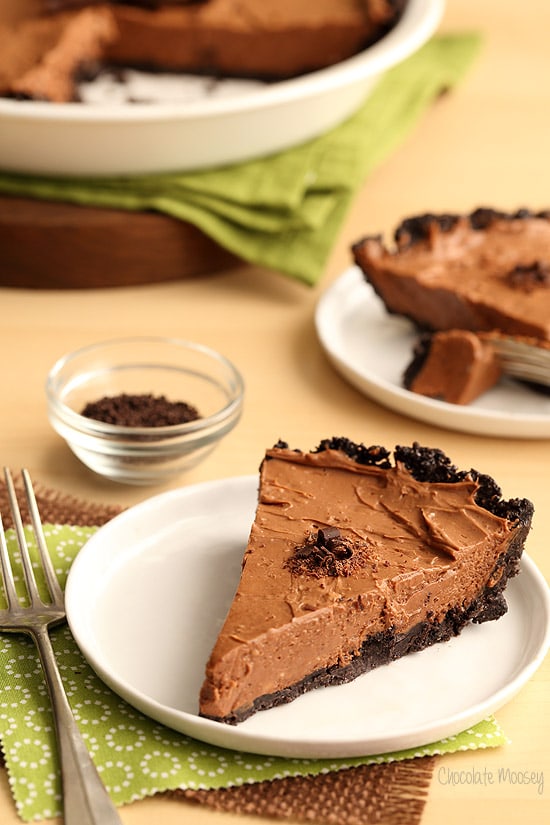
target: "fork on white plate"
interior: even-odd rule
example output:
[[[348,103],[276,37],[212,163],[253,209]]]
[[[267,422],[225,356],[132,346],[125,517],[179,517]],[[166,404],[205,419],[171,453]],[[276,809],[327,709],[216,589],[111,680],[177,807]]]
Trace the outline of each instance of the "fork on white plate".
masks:
[[[550,388],[550,344],[544,341],[537,341],[533,339],[508,336],[503,333],[488,333],[482,336],[490,345],[496,354],[504,373],[511,377]]]

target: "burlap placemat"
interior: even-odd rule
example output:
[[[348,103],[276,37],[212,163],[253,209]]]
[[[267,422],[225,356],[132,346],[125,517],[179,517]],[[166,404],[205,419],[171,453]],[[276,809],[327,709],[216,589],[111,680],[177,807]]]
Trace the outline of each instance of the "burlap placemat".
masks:
[[[168,796],[188,804],[203,805],[218,811],[259,816],[278,820],[337,825],[417,825],[421,820],[435,763],[437,757],[420,757],[413,760],[355,767],[314,776],[289,777],[218,790],[179,790],[164,792]],[[119,507],[90,503],[36,484],[34,489],[43,522],[88,526],[104,524],[123,509]],[[4,484],[0,481],[0,508],[5,528],[12,526],[11,517]],[[21,508],[24,521],[29,520],[21,495]]]

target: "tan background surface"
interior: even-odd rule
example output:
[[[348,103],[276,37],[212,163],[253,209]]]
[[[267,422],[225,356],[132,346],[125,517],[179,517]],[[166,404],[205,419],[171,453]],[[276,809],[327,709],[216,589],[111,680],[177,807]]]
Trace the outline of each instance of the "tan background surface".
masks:
[[[312,316],[320,294],[350,264],[349,244],[367,232],[390,231],[402,217],[422,211],[469,210],[482,204],[504,209],[549,207],[550,83],[550,3],[546,0],[449,0],[442,30],[475,29],[484,32],[484,50],[465,80],[433,107],[398,152],[371,176],[350,212],[319,287],[310,290],[282,276],[246,266],[194,280],[143,287],[78,292],[0,289],[1,462],[15,469],[26,465],[37,481],[89,499],[131,505],[161,489],[127,488],[100,480],[81,466],[51,429],[47,420],[43,385],[48,368],[64,352],[101,339],[127,334],[169,334],[197,340],[221,350],[241,367],[247,386],[245,413],[237,429],[207,461],[180,480],[182,484],[255,472],[266,448],[280,437],[307,450],[325,436],[345,435],[356,440],[390,446],[415,440],[444,449],[459,466],[474,466],[497,477],[505,496],[527,496],[535,502],[536,516],[527,551],[550,578],[550,441],[483,438],[437,429],[378,407],[345,383],[327,363],[316,341]],[[443,822],[542,823],[550,819],[550,664],[548,660],[519,696],[497,714],[512,742],[496,751],[459,754],[440,763],[452,769],[497,772],[499,768],[543,772],[546,783],[543,795],[533,786],[499,782],[489,786],[449,785],[436,768],[423,822],[427,825]],[[122,819],[129,825],[192,823],[211,825],[260,820],[213,813],[165,800],[147,800],[122,809]],[[3,771],[0,775],[0,821],[5,825],[17,822]],[[0,10],[18,5],[0,0]]]

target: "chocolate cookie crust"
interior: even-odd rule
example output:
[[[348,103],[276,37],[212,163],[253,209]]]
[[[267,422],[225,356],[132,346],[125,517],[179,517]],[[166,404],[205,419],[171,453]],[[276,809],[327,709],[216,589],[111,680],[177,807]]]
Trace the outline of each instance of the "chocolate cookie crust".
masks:
[[[440,214],[427,213],[405,219],[399,224],[394,233],[394,239],[398,247],[402,249],[429,238],[435,223],[442,232],[451,232],[456,226],[462,216],[456,213],[444,213]],[[472,230],[477,231],[485,230],[497,221],[528,220],[535,218],[550,220],[550,210],[533,211],[524,207],[513,212],[505,212],[487,207],[480,207],[465,216]]]

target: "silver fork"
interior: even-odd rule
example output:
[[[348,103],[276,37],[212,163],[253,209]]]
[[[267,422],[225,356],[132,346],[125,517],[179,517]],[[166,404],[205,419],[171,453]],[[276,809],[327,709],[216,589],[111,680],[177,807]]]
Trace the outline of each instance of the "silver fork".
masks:
[[[28,471],[22,471],[25,493],[45,580],[50,594],[50,601],[44,601],[39,594],[11,473],[5,467],[4,475],[18,543],[29,602],[28,606],[22,605],[16,592],[12,567],[6,542],[2,520],[0,514],[0,562],[5,598],[9,608],[0,611],[0,631],[23,633],[31,636],[37,646],[53,710],[60,763],[63,793],[64,821],[68,825],[121,825],[121,819],[101,780],[78,729],[66,695],[50,640],[48,628],[65,621],[64,595],[56,576],[46,544],[34,493]]]
[[[541,343],[541,345],[533,344],[521,339],[508,337],[503,334],[499,335],[488,334],[487,338],[490,344],[497,354],[503,370],[508,376],[550,387],[550,348]]]

